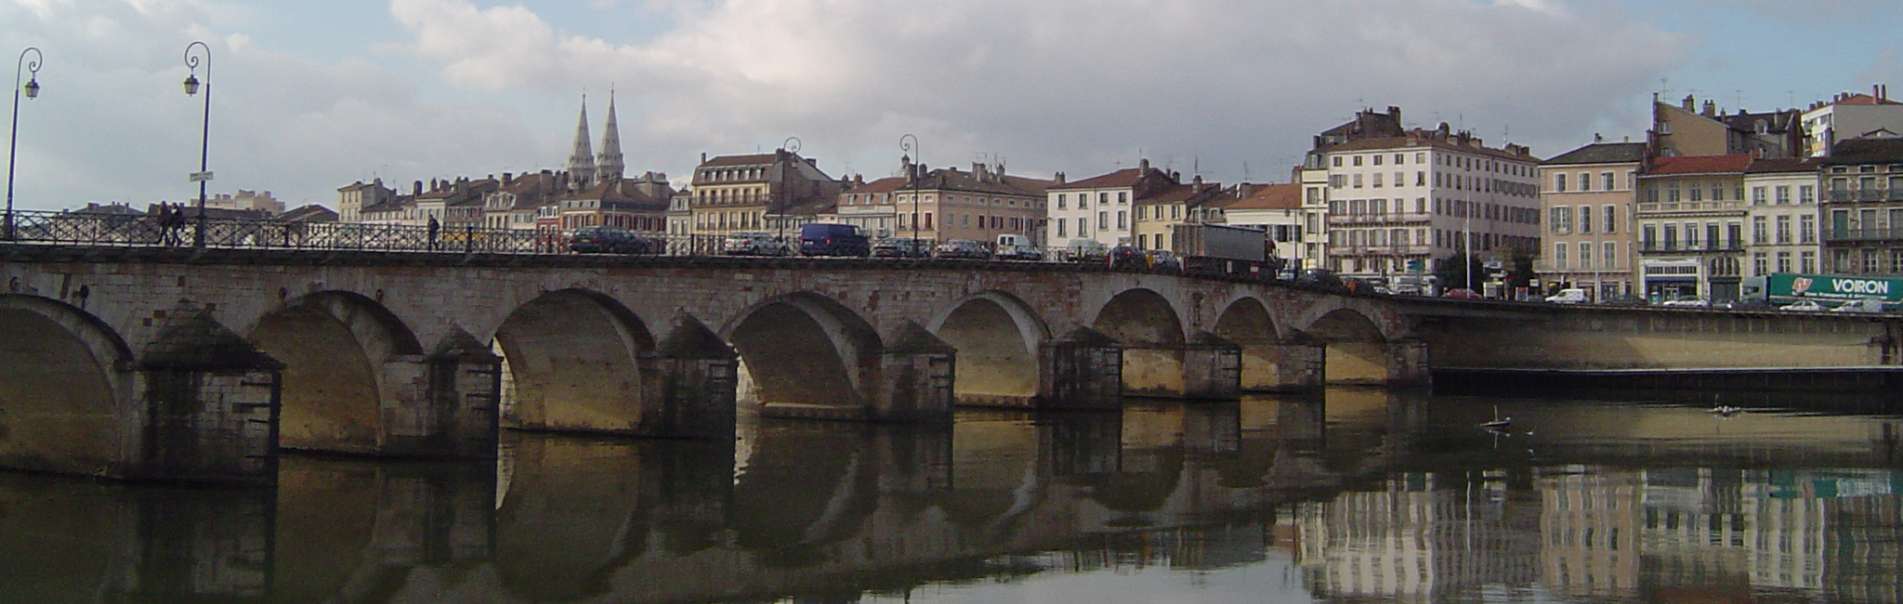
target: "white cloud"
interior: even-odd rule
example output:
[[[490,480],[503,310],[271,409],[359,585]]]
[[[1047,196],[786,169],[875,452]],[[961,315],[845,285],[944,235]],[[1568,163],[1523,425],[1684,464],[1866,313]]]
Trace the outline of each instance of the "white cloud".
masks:
[[[1623,20],[1617,10],[1570,11],[1560,0],[1263,2],[1242,0],[1067,2],[967,1],[909,9],[874,0],[737,0],[715,3],[661,3],[677,27],[650,40],[612,41],[567,33],[522,6],[475,7],[462,0],[392,0],[392,13],[418,37],[413,51],[438,64],[451,82],[486,91],[571,90],[621,81],[624,138],[648,144],[629,155],[653,164],[685,167],[701,152],[743,152],[797,133],[809,151],[878,175],[893,168],[898,134],[916,131],[931,163],[963,163],[981,151],[1006,154],[1017,168],[1065,169],[1074,177],[1134,161],[1137,147],[1186,169],[1196,155],[1219,176],[1235,178],[1246,160],[1256,175],[1286,173],[1314,131],[1346,119],[1358,103],[1403,105],[1411,122],[1464,121],[1491,140],[1510,125],[1515,139],[1554,153],[1589,136],[1588,126],[1611,117],[1633,124],[1650,81],[1686,51],[1676,36]]]

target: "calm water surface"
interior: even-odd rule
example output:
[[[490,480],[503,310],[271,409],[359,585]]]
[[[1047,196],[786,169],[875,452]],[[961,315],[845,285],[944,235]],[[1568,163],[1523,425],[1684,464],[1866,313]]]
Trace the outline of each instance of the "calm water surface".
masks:
[[[1119,413],[1045,416],[961,412],[955,427],[934,430],[749,420],[736,447],[508,434],[498,463],[402,463],[289,456],[275,491],[139,487],[0,473],[0,601],[731,601],[1156,602],[1329,601],[1896,601],[1903,596],[1903,417],[1759,411],[1725,419],[1688,406],[1456,398],[1337,389],[1318,399],[1254,398],[1236,404],[1144,404]],[[1515,419],[1509,435],[1478,430],[1495,409]]]

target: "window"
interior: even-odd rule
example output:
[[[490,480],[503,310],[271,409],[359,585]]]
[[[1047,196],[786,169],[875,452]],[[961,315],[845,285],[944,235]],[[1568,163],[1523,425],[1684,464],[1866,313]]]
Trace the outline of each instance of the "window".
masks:
[[[1808,214],[1800,215],[1799,242],[1803,244],[1811,244],[1815,242],[1815,216]]]
[[[1581,242],[1578,244],[1579,250],[1579,268],[1583,270],[1588,270],[1593,269],[1592,244],[1588,242]]]
[[[1614,174],[1609,171],[1601,173],[1602,179],[1602,190],[1611,191],[1615,189],[1615,181]]]
[[[1590,234],[1592,231],[1592,208],[1589,206],[1581,206],[1579,209],[1579,228],[1578,232],[1582,234]],[[1586,257],[1582,254],[1582,261]]]
[[[1781,215],[1776,218],[1776,242],[1779,244],[1789,244],[1792,240],[1790,215]]]
[[[1371,186],[1374,188],[1383,188],[1383,173],[1374,173],[1372,176],[1372,182]],[[1375,156],[1378,158],[1381,156]]]
[[[1121,229],[1126,227],[1127,223],[1126,218],[1126,211],[1120,210],[1117,213],[1117,228]]]
[[[1780,185],[1775,188],[1776,203],[1779,205],[1785,205],[1790,203],[1790,187],[1785,185]]]
[[[1551,216],[1550,220],[1551,232],[1558,233],[1565,233],[1570,229],[1571,207],[1553,207],[1550,212]]]
[[[1807,273],[1812,273],[1816,272],[1816,256],[1814,251],[1803,251],[1800,255],[1800,272]]]
[[[1677,225],[1667,224],[1663,226],[1663,245],[1664,249],[1668,250],[1677,249],[1678,229]],[[1687,233],[1688,238],[1693,236],[1691,233]]]
[[[1108,212],[1104,211],[1098,211],[1098,229],[1100,230],[1110,228],[1108,221]]]
[[[1405,173],[1397,171],[1393,173],[1392,185],[1396,187],[1400,187],[1405,185]]]
[[[1555,243],[1555,262],[1554,267],[1558,270],[1567,270],[1568,266],[1568,255],[1569,245],[1563,242]]]
[[[1591,190],[1590,185],[1592,184],[1588,173],[1583,173],[1583,172],[1578,175],[1578,185],[1581,192],[1587,192]]]
[[[1099,192],[1098,195],[1098,205],[1101,206],[1108,205],[1108,192]]]
[[[1607,205],[1603,207],[1604,218],[1602,228],[1604,233],[1612,234],[1617,232],[1616,223],[1616,206],[1612,205]]]
[[[1567,182],[1565,174],[1555,174],[1554,187],[1554,192],[1567,192]]]
[[[1425,172],[1423,171],[1416,171],[1416,176],[1414,184],[1416,186],[1425,186],[1426,181]]]
[[[1792,262],[1791,253],[1787,251],[1781,251],[1777,253],[1777,272],[1792,272]]]
[[[1076,233],[1078,237],[1089,237],[1088,217],[1077,217]]]
[[[1066,194],[1059,194],[1057,197],[1057,209],[1066,209]]]
[[[1332,156],[1332,167],[1342,167],[1343,164],[1341,156]]]
[[[1617,247],[1616,242],[1603,242],[1603,260],[1605,268],[1610,269],[1616,269],[1618,264],[1616,255]]]
[[[1128,202],[1128,192],[1119,191],[1117,195],[1119,204],[1124,204]]]
[[[1766,205],[1766,188],[1762,186],[1758,186],[1751,189],[1752,201],[1752,205]]]
[[[1753,226],[1752,235],[1752,243],[1761,245],[1768,243],[1767,226],[1767,218],[1763,216],[1755,216],[1752,221]]]
[[[1363,156],[1357,155],[1352,157],[1352,165],[1358,167],[1363,165]]]
[[[1356,174],[1352,176],[1353,188],[1363,188],[1363,174]]]
[[[1754,275],[1761,276],[1768,274],[1767,254],[1763,252],[1753,252],[1753,265]]]
[[[1810,204],[1814,202],[1814,185],[1801,185],[1799,188],[1799,204]]]
[[[1702,201],[1703,189],[1702,189],[1695,186],[1690,188],[1689,193],[1689,201],[1697,202]]]

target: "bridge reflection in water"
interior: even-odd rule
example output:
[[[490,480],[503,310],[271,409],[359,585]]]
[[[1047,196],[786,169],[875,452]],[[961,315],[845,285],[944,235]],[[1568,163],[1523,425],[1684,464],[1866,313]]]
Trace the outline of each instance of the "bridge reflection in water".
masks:
[[[950,429],[749,420],[736,446],[512,434],[497,463],[410,463],[292,456],[284,459],[276,491],[156,488],[0,473],[0,601],[222,598],[281,601],[703,601],[801,596],[831,601],[912,597],[983,601],[1059,589],[1069,599],[1116,601],[1304,598],[1459,599],[1726,597],[1775,592],[1839,599],[1901,598],[1903,420],[1885,417],[1756,413],[1725,419],[1683,407],[1426,398],[1381,390],[1330,389],[1322,399],[1250,398],[1238,404],[1150,404],[1095,415],[963,414]],[[1492,435],[1471,428],[1496,406],[1516,419],[1513,435]]]

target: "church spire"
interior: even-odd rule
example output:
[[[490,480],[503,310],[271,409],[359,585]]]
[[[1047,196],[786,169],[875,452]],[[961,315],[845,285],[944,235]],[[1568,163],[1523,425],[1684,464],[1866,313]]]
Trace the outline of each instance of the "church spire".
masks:
[[[624,177],[625,170],[618,129],[616,110],[613,88],[611,87],[610,100],[601,150],[596,163],[598,178],[604,182],[615,182]]]
[[[582,188],[590,187],[594,184],[595,168],[594,157],[590,147],[588,124],[586,109],[586,97],[584,93],[576,134],[566,168],[576,186]]]

